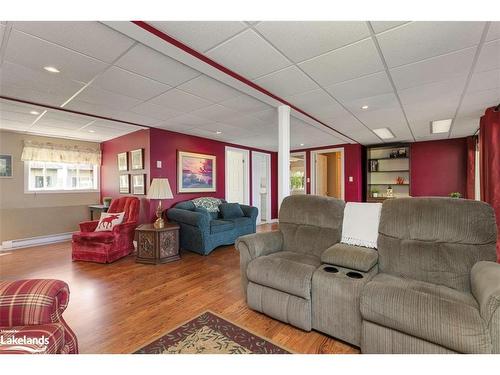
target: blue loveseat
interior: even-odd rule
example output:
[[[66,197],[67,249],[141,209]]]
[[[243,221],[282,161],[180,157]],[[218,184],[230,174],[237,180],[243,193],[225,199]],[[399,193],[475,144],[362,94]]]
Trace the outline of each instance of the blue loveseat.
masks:
[[[238,217],[224,218],[221,212],[210,212],[206,208],[197,206],[191,201],[178,202],[174,207],[167,210],[167,216],[169,220],[180,224],[180,247],[184,249],[196,252],[203,255],[207,255],[217,247],[223,245],[233,245],[238,237],[256,232],[256,220],[258,213],[258,208],[239,204],[243,216]],[[221,203],[227,203],[223,200],[220,200]]]

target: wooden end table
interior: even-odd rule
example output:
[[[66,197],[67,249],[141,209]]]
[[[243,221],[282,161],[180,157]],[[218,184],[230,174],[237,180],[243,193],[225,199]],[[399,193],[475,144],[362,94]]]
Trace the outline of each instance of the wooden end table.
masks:
[[[99,215],[103,212],[107,212],[109,208],[109,206],[99,205],[95,204],[97,205],[90,205],[88,206],[90,213],[90,220],[93,221],[94,219],[94,213],[96,213]],[[97,220],[99,220],[99,217],[96,217]]]
[[[138,237],[136,258],[136,262],[151,264],[159,264],[171,262],[180,259],[179,250],[179,225],[172,223],[166,223],[164,228],[158,229],[154,228],[153,224],[144,224],[137,227],[136,230]]]

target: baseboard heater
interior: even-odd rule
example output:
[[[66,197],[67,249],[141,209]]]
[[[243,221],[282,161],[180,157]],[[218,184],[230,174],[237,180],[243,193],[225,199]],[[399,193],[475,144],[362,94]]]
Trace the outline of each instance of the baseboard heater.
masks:
[[[3,241],[0,247],[0,251],[8,251],[16,249],[24,248],[49,244],[67,241],[71,239],[73,232],[63,233],[50,235],[40,236],[22,239],[19,239],[7,241]]]

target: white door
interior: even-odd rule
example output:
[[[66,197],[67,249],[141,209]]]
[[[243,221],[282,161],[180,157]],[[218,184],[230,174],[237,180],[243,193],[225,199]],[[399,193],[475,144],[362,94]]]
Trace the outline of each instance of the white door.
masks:
[[[328,184],[328,171],[327,156],[318,154],[316,156],[316,194],[322,196],[327,196],[328,194],[327,188]]]
[[[252,152],[252,205],[258,208],[259,211],[257,219],[257,223],[263,222],[271,220],[271,200],[270,193],[271,195],[270,186],[270,155],[265,153],[256,152]]]
[[[249,201],[248,196],[249,187],[248,189],[248,152],[249,151],[231,148],[226,148],[226,200],[229,202],[235,202],[243,204],[248,204]]]

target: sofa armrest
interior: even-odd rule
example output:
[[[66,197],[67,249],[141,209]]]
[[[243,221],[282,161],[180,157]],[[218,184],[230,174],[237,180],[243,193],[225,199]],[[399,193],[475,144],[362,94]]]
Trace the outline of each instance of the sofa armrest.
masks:
[[[94,232],[97,227],[99,223],[99,220],[94,220],[96,221],[88,221],[82,222],[79,224],[81,233],[82,232]]]
[[[61,280],[45,279],[23,279],[25,280],[7,281],[0,282],[0,326],[6,327],[30,325],[48,324],[58,322],[62,319],[62,314],[69,302],[69,289],[67,284]]]
[[[480,309],[480,313],[490,330],[493,348],[493,353],[500,353],[500,264],[488,261],[480,261],[473,266],[471,272],[471,285],[472,293],[479,305]]]
[[[378,252],[374,249],[342,243],[337,243],[324,251],[321,256],[322,263],[325,263],[339,266],[363,272],[367,272],[375,266],[378,262]]]
[[[252,206],[240,204],[240,208],[241,208],[245,216],[248,217],[252,218],[255,221],[258,215],[258,208]]]
[[[137,226],[137,222],[128,222],[126,223],[118,224],[113,227],[112,231],[115,236],[117,235],[119,236],[127,233],[134,232]]]
[[[283,238],[281,231],[270,231],[272,232],[255,233],[239,237],[235,244],[236,249],[241,253],[246,252],[251,260],[261,256],[271,254],[282,250]]]
[[[192,225],[201,229],[208,229],[210,220],[209,216],[201,212],[198,212],[174,208],[172,208],[167,211],[167,218],[175,222]]]

